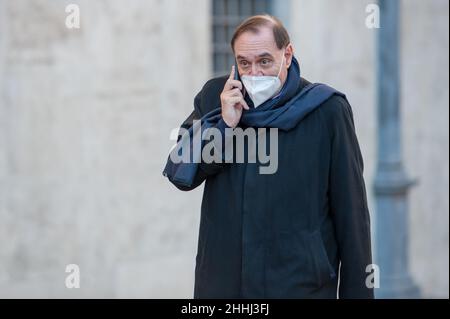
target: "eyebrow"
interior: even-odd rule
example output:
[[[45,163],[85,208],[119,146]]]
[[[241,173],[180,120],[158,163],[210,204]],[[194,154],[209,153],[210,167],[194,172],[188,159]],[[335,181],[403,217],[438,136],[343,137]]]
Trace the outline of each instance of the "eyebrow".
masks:
[[[270,53],[266,52],[260,54],[256,57],[261,58],[268,57],[273,58],[273,57]],[[239,55],[238,54],[237,59],[247,59],[246,57]]]

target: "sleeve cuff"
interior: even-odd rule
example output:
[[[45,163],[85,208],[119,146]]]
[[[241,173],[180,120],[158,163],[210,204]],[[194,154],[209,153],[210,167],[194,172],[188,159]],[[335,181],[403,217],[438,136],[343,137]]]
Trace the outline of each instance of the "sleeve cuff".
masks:
[[[216,125],[216,128],[220,130],[224,137],[226,135],[224,135],[225,133],[225,129],[227,128],[231,128],[231,127],[227,125],[225,121],[224,122],[223,118],[220,118],[220,119]]]

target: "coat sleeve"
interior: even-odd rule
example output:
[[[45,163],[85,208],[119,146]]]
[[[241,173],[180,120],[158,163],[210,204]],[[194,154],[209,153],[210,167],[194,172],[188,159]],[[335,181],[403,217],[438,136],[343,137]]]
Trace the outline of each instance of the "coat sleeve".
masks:
[[[220,172],[226,165],[225,161],[218,163],[213,162],[211,163],[206,163],[201,161],[195,176],[193,184],[189,187],[178,183],[176,181],[168,179],[178,188],[183,191],[188,191],[192,190],[201,185],[204,180],[208,177],[216,174]],[[184,122],[181,124],[180,129],[188,130],[189,128],[193,126],[195,120],[200,120],[201,117],[200,114],[202,98],[205,88],[197,94],[194,100],[194,109]],[[222,153],[224,149],[225,137],[225,129],[229,127],[221,118],[215,127],[220,130],[222,138]],[[181,136],[179,133],[177,142],[180,142]],[[171,160],[169,156],[168,161]]]
[[[345,98],[339,97],[332,99],[333,103],[330,134],[331,134],[331,146],[330,179],[329,190],[331,214],[334,222],[341,264],[340,271],[339,298],[373,298],[373,288],[366,287],[366,278],[370,274],[366,272],[366,267],[372,263],[370,228],[370,220],[363,174],[363,160],[355,131],[353,116],[351,107]]]

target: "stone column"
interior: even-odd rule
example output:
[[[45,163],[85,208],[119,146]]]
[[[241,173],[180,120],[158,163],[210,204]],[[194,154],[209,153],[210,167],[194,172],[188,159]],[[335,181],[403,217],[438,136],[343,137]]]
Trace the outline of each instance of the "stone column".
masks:
[[[400,111],[399,46],[399,8],[400,4],[398,0],[379,0],[380,12],[380,26],[377,39],[377,70],[378,152],[377,169],[374,184],[376,207],[376,257],[375,261],[380,270],[380,288],[376,290],[376,298],[419,298],[419,290],[413,281],[409,271],[408,248],[409,244],[408,233],[408,204],[407,195],[413,181],[407,177],[403,167],[402,160]]]

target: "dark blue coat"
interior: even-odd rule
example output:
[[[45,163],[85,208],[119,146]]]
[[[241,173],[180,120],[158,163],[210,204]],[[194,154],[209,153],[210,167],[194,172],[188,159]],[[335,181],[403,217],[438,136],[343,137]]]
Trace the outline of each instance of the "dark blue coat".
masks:
[[[278,171],[272,175],[259,174],[260,163],[201,163],[193,187],[186,187],[173,182],[181,190],[192,190],[206,180],[201,209],[201,217],[196,264],[194,298],[336,298],[339,291],[339,298],[373,298],[373,289],[366,287],[366,268],[371,262],[370,221],[363,175],[363,161],[355,132],[351,107],[345,98],[335,95],[308,115],[292,131],[278,131]],[[181,126],[187,128],[192,125],[192,121],[220,106],[220,95],[227,77],[209,80],[195,98],[193,112]],[[310,83],[302,78],[300,90]]]

